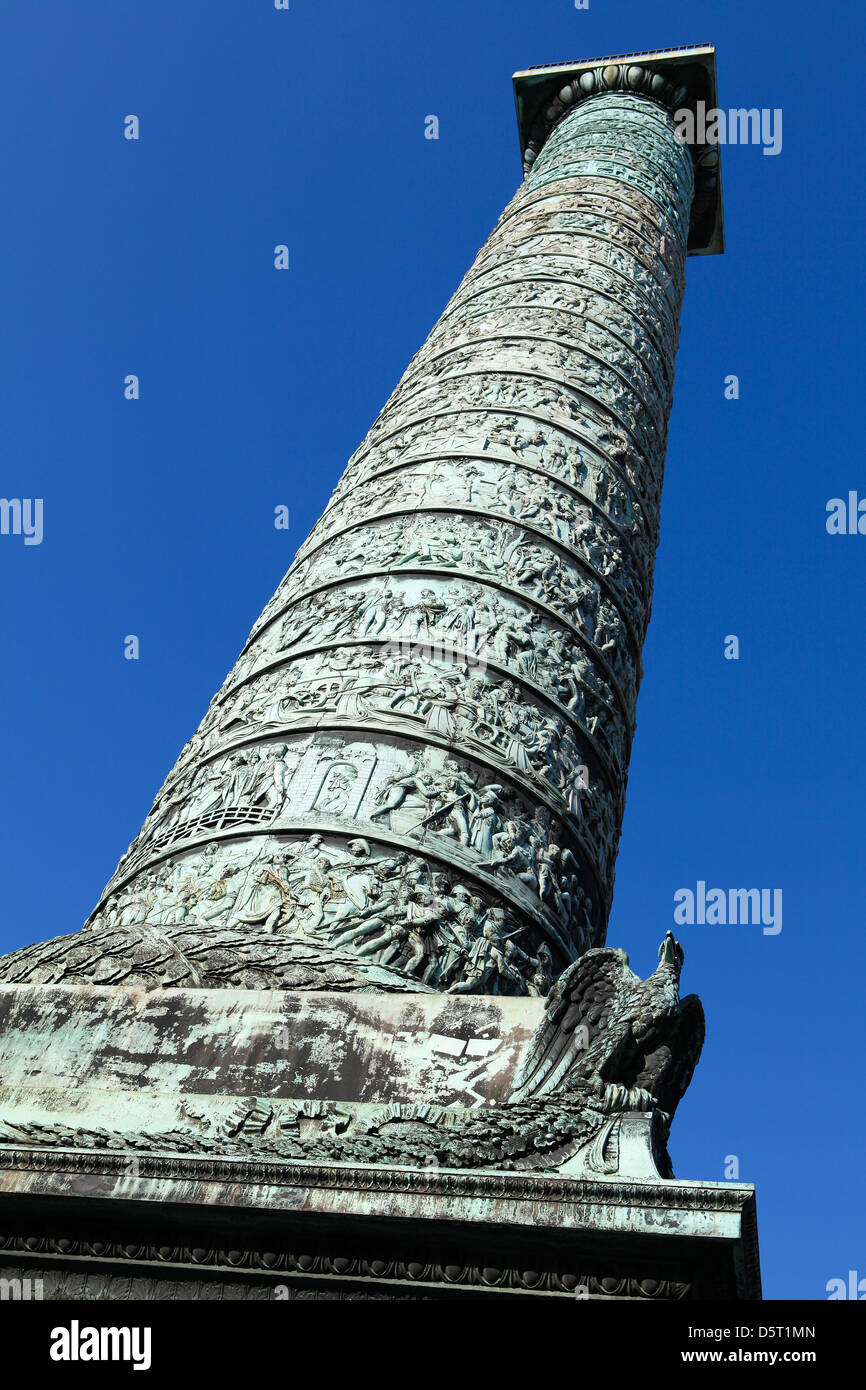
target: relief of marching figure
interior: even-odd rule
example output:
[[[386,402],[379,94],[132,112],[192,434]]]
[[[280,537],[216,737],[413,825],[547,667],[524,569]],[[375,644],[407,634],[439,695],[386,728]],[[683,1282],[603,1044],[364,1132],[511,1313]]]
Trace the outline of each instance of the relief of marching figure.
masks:
[[[304,839],[266,839],[253,854],[216,842],[142,872],[106,900],[83,933],[17,952],[6,978],[17,982],[165,984],[205,987],[250,987],[254,981],[272,987],[299,987],[298,966],[331,967],[322,978],[313,974],[311,987],[545,995],[554,976],[554,953],[543,932],[483,887],[474,891],[431,859],[417,854],[376,852],[368,839],[360,836],[345,840],[313,833]],[[538,853],[544,895],[567,892],[568,875],[545,873],[550,849]]]
[[[475,876],[475,883],[499,888],[516,912],[539,918],[560,958],[569,959],[592,937],[594,893],[597,904],[606,888],[598,885],[597,865],[605,874],[612,864],[616,814],[605,797],[611,793],[582,766],[561,761],[558,775],[571,778],[570,792],[547,810],[524,795],[513,772],[506,782],[492,781],[488,770],[436,749],[321,733],[293,743],[272,742],[236,751],[197,769],[191,782],[181,777],[178,790],[169,786],[107,889],[107,902],[117,898],[117,881],[128,882],[154,855],[176,855],[217,832],[231,839],[244,827],[283,835],[317,824],[352,822],[372,838],[383,829],[392,841],[410,842]],[[565,812],[583,796],[582,818],[576,834]],[[234,789],[230,814],[222,805],[218,788],[226,783]],[[107,920],[98,912],[91,922]],[[431,703],[421,698],[422,711]]]

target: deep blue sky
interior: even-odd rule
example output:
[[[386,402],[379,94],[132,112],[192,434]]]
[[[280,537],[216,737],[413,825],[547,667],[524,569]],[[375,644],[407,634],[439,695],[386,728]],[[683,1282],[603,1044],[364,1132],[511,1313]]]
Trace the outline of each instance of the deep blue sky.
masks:
[[[594,0],[581,12],[568,0],[293,0],[287,14],[267,0],[46,1],[5,7],[0,63],[0,267],[0,495],[45,498],[43,545],[1,536],[3,789],[0,817],[5,949],[79,928],[356,446],[488,234],[520,178],[510,74],[527,65],[708,41],[717,45],[720,105],[783,108],[783,152],[773,159],[754,146],[723,149],[727,254],[690,260],[651,622],[610,937],[648,974],[681,886],[782,888],[783,932],[767,937],[755,926],[684,926],[685,987],[701,993],[710,1023],[705,1054],[674,1128],[672,1151],[678,1176],[722,1180],[726,1155],[738,1155],[742,1179],[756,1182],[766,1297],[824,1299],[827,1280],[866,1266],[862,1205],[863,889],[862,821],[865,537],[827,535],[826,500],[866,486],[858,408],[862,412],[862,82],[845,6]],[[273,270],[273,245],[290,245],[291,271]],[[141,400],[123,400],[125,374],[141,376]],[[273,508],[291,507],[291,532],[274,531]],[[126,114],[140,115],[141,140],[122,138]],[[140,636],[141,660],[123,660],[127,633]],[[728,633],[741,638],[740,661],[722,659]],[[439,115],[440,141],[424,140],[425,115]],[[723,399],[726,374],[740,376],[740,400]]]

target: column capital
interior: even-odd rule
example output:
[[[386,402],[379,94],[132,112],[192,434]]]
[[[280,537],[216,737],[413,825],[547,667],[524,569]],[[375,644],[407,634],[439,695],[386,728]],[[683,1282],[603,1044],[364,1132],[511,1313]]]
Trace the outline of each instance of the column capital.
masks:
[[[528,68],[512,75],[524,176],[528,176],[550,133],[570,111],[595,96],[619,91],[645,97],[673,112],[684,109],[695,110],[698,102],[703,101],[707,110],[716,107],[715,48],[709,44],[676,49],[615,55],[576,62]],[[724,246],[720,153],[717,144],[692,147],[695,170],[695,189],[688,243],[689,255],[722,253]]]

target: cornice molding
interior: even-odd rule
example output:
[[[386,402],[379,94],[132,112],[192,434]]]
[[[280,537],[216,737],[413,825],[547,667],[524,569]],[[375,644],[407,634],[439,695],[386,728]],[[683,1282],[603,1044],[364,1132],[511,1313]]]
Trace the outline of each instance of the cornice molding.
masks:
[[[682,109],[696,110],[698,101],[704,101],[708,109],[716,106],[715,49],[710,45],[698,45],[685,48],[617,55],[580,62],[528,68],[513,75],[524,177],[530,174],[548,138],[565,117],[595,97],[620,93],[648,100],[671,114]],[[688,254],[712,254],[724,251],[724,239],[719,150],[714,146],[690,147],[695,170],[695,192],[692,204],[688,242]]]

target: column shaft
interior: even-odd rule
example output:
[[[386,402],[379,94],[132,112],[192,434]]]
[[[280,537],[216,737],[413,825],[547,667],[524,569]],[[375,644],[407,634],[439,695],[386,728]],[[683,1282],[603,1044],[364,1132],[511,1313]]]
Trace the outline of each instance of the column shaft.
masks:
[[[221,932],[249,935],[247,984],[268,979],[264,938],[296,943],[286,984],[303,987],[305,977],[324,987],[539,993],[581,950],[603,943],[610,904],[659,522],[659,503],[693,185],[692,155],[675,138],[671,113],[649,98],[619,91],[592,96],[560,120],[445,311],[351,460],[324,514],[300,550],[106,890],[90,926],[184,928],[213,948]]]

